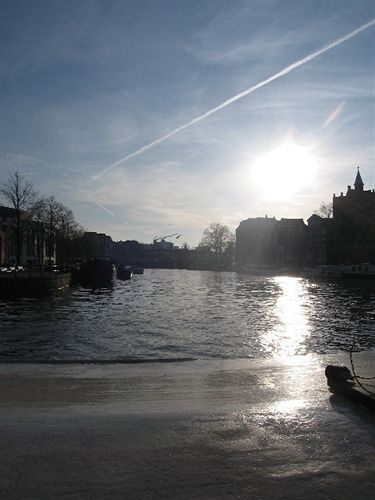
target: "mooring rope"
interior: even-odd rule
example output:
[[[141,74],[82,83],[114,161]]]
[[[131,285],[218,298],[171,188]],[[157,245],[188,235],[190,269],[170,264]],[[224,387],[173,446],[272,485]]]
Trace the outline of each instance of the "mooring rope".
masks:
[[[375,392],[368,390],[359,380],[359,379],[364,380],[371,380],[375,379],[375,376],[371,377],[366,377],[360,376],[356,374],[353,359],[353,352],[355,345],[355,341],[354,341],[351,347],[350,352],[350,360],[353,376],[356,382],[363,390],[371,395],[375,395]]]

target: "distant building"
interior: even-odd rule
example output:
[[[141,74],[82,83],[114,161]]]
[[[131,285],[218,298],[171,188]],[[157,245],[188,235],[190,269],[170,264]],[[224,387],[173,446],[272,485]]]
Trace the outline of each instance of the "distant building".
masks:
[[[302,269],[306,257],[307,243],[306,239],[307,235],[307,227],[302,218],[293,219],[283,218],[278,222],[277,229],[277,241],[278,263],[279,267],[286,267],[297,270]]]
[[[322,217],[314,213],[307,221],[308,225],[307,231],[308,239],[307,243],[308,251],[305,263],[308,267],[313,267],[326,264],[330,259],[329,251],[331,247],[332,229],[333,219]]]
[[[288,219],[284,218],[278,220],[267,217],[250,218],[241,222],[236,231],[236,245],[235,249],[236,263],[236,267],[240,269],[272,267],[277,268],[287,267],[293,269],[298,269],[302,267],[304,261],[306,250],[306,226],[303,219]]]
[[[250,218],[240,222],[239,226],[236,230],[236,235],[235,258],[237,268],[244,268],[249,266],[254,267],[276,265],[277,261],[276,243],[276,226],[277,222],[275,218],[264,217],[264,218],[259,217],[257,218]]]
[[[84,255],[87,260],[94,258],[108,258],[112,256],[113,250],[113,242],[110,236],[103,233],[91,232],[86,232],[83,237],[83,247]]]
[[[124,241],[113,242],[112,252],[112,256],[117,263],[128,265],[133,265],[144,266],[150,267],[150,248],[153,246],[150,244],[144,244],[139,242],[135,240],[128,240]]]

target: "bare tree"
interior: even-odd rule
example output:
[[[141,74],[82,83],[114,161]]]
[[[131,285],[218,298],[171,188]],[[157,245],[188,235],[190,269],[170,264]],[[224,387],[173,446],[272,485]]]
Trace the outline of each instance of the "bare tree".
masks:
[[[41,198],[36,201],[33,205],[31,211],[32,215],[33,225],[35,240],[35,251],[37,258],[38,264],[41,265],[43,264],[44,252],[46,237],[46,229],[45,224],[47,208],[45,199]]]
[[[62,204],[60,202],[59,206],[59,210],[57,218],[57,224],[56,228],[57,232],[57,257],[59,262],[65,263],[69,260],[71,251],[72,241],[81,235],[83,230],[75,220],[73,212]]]
[[[28,211],[31,207],[36,197],[36,193],[34,190],[33,185],[22,176],[18,171],[9,176],[7,183],[0,185],[0,196],[8,202],[15,209],[16,221],[15,233],[16,247],[16,265],[19,266],[21,259],[21,252],[23,236],[23,223],[29,216]]]
[[[80,237],[83,230],[77,223],[74,218],[73,212],[58,201],[53,195],[49,197],[40,199],[34,204],[32,212],[35,224],[36,240],[36,246],[39,264],[43,255],[44,248],[46,248],[49,265],[52,265],[52,260],[56,251],[56,259],[60,263],[64,263],[68,260],[72,241]]]
[[[61,209],[60,203],[56,200],[54,196],[50,196],[45,199],[45,204],[46,208],[45,215],[45,220],[44,220],[46,232],[46,246],[49,266],[53,265],[52,264],[52,259],[55,249],[56,241],[56,237],[58,222],[59,213]]]
[[[221,264],[223,252],[230,246],[233,245],[234,240],[234,236],[227,226],[223,225],[219,223],[211,223],[208,228],[204,230],[202,239],[198,246],[208,246],[215,255],[217,263]]]
[[[317,209],[314,213],[319,216],[325,218],[331,218],[333,215],[333,204],[332,202],[328,203],[322,202],[318,210]]]

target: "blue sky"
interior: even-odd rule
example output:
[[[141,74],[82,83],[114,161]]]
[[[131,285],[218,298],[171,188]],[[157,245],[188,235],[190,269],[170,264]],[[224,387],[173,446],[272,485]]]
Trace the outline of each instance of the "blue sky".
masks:
[[[0,141],[0,181],[5,181],[10,173],[19,170],[44,195],[52,194],[74,211],[77,220],[89,230],[108,233],[115,240],[135,239],[150,243],[154,236],[179,232],[190,245],[197,244],[209,222],[222,222],[234,230],[242,219],[261,216],[308,218],[318,206],[353,183],[358,165],[367,189],[375,187],[375,103],[375,24],[375,1],[362,0],[319,1],[299,0],[118,0],[36,0],[30,1],[0,0],[0,34],[1,40],[0,95],[2,115]],[[168,134],[235,96],[367,24],[371,23],[341,43],[194,124],[166,138]],[[287,142],[293,152],[304,150],[314,162],[311,168],[305,156],[298,156],[294,174],[287,167],[294,159],[279,153]],[[135,151],[140,153],[120,163]],[[160,143],[146,147],[161,138]],[[274,162],[268,171],[267,162]]]

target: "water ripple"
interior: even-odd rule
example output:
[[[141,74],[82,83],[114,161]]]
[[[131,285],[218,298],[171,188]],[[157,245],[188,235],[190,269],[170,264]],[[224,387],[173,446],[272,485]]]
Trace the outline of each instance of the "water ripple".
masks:
[[[13,300],[0,303],[0,360],[21,359],[65,360],[72,359],[130,359],[229,358],[284,356],[314,352],[319,353],[349,349],[355,339],[358,349],[375,349],[375,285],[370,283],[328,282],[286,277],[264,278],[228,273],[174,270],[146,270],[144,275],[137,275],[127,282],[119,282],[113,290],[104,289],[96,291],[80,288],[73,289],[64,297]]]

